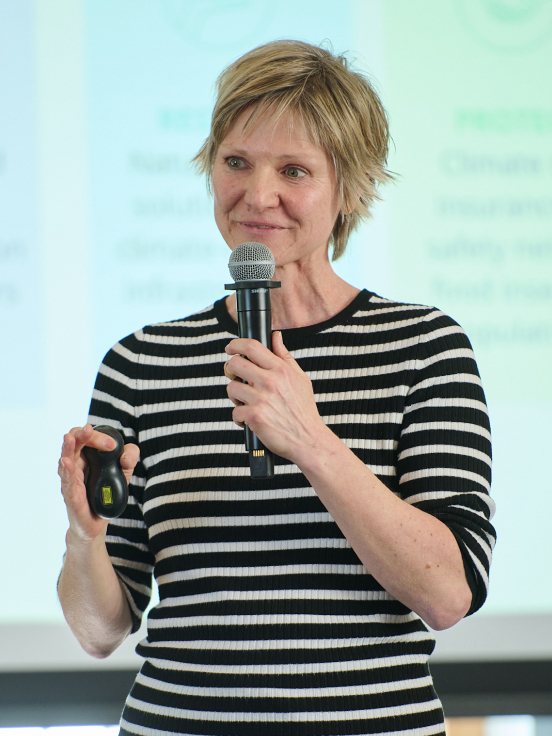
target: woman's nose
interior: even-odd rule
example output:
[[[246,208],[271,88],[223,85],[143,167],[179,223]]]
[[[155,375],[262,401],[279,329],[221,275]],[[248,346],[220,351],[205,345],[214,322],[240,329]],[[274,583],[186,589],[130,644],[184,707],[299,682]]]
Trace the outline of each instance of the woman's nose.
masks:
[[[246,189],[244,197],[246,204],[253,209],[260,210],[278,206],[279,202],[278,173],[265,168],[260,167],[251,172],[251,175],[247,178]]]

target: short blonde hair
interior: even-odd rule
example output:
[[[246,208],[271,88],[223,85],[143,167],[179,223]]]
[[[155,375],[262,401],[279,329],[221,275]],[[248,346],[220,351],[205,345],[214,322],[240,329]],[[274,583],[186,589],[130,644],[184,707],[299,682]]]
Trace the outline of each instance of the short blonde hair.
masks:
[[[330,243],[333,247],[332,261],[338,259],[345,250],[349,236],[363,218],[368,218],[374,200],[379,199],[377,187],[393,178],[386,168],[389,143],[389,133],[387,116],[379,97],[366,77],[350,69],[346,59],[320,47],[293,40],[279,40],[253,49],[226,68],[217,79],[217,99],[213,110],[210,134],[193,161],[199,172],[206,175],[210,189],[213,168],[218,149],[236,118],[247,108],[252,107],[253,112],[247,123],[247,128],[261,115],[269,110],[275,122],[287,111],[297,114],[315,144],[323,147],[334,163],[341,202],[341,211],[332,230]]]

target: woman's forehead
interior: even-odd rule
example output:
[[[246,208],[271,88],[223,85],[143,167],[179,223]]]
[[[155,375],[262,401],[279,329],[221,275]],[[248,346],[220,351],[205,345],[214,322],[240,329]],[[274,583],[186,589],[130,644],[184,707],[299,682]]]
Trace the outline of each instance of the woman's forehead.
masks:
[[[244,141],[249,138],[265,138],[269,141],[277,139],[283,141],[287,140],[302,144],[302,146],[321,148],[307,127],[302,117],[297,111],[289,109],[279,112],[273,105],[259,108],[251,107],[244,110],[233,120],[227,131],[222,143],[234,143],[239,140]]]

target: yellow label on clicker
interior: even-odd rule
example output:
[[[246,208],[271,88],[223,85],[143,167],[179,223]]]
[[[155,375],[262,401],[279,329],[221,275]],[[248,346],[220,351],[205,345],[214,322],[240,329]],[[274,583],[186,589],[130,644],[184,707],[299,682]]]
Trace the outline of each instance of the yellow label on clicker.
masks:
[[[112,491],[110,486],[103,486],[101,490],[102,490],[102,502],[103,506],[109,506],[113,505],[113,500]]]

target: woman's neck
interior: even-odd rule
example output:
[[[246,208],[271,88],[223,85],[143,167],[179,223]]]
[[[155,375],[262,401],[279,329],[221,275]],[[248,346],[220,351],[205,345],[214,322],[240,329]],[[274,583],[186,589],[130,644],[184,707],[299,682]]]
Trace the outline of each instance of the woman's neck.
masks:
[[[319,262],[314,269],[307,263],[295,262],[276,269],[273,280],[282,282],[281,288],[271,290],[272,325],[274,330],[302,327],[322,322],[336,315],[352,302],[360,290],[341,279],[333,270],[330,264],[328,260],[321,266]],[[235,293],[226,299],[228,313],[237,322],[236,301]]]

